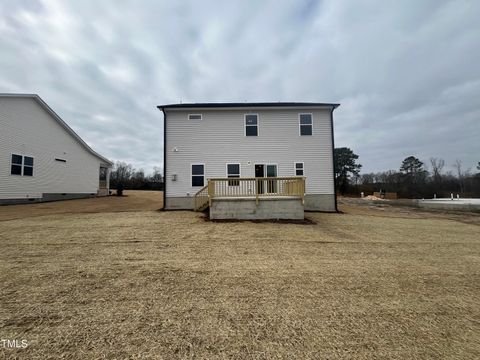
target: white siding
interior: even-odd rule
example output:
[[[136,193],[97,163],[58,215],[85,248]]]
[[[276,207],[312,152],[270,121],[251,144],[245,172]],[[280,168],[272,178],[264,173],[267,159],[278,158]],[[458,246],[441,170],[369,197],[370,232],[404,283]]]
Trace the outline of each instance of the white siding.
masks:
[[[180,197],[195,194],[200,188],[190,186],[190,163],[205,163],[205,178],[226,177],[226,163],[241,163],[241,177],[254,177],[254,163],[274,163],[278,165],[278,176],[294,176],[294,162],[305,162],[306,190],[308,194],[334,194],[330,109],[308,109],[294,110],[290,109],[260,110],[226,110],[218,109],[193,112],[202,114],[203,120],[188,120],[189,110],[171,111],[167,109],[166,160],[166,197]],[[245,137],[244,118],[245,113],[258,113],[259,137]],[[299,136],[299,113],[313,113],[313,136]],[[177,181],[172,181],[172,174],[177,174]],[[249,160],[252,165],[246,165]],[[174,147],[179,150],[174,152]]]
[[[36,198],[41,197],[43,193],[97,193],[99,182],[99,169],[101,160],[89,152],[75,139],[47,112],[32,98],[0,97],[0,199]],[[11,175],[10,172],[11,153],[22,155],[32,156],[34,160],[34,177]],[[56,157],[67,160],[66,163],[55,161]]]

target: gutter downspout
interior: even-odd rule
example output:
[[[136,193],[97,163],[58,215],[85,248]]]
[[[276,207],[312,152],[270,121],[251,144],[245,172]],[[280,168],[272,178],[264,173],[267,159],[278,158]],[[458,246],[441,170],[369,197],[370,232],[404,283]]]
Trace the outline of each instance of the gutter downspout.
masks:
[[[335,175],[335,155],[334,150],[335,152],[334,135],[333,114],[335,107],[332,107],[330,114],[331,130],[332,153],[332,158],[333,176],[334,192],[335,212],[338,212],[337,201],[337,191]]]
[[[166,132],[167,120],[167,116],[163,107],[161,109],[162,113],[163,111],[164,119],[164,130],[163,139],[164,145],[163,174],[164,180],[163,201],[163,210],[167,209],[166,208],[166,189],[167,185],[166,170],[167,165],[166,162],[166,153],[167,149],[166,142]]]

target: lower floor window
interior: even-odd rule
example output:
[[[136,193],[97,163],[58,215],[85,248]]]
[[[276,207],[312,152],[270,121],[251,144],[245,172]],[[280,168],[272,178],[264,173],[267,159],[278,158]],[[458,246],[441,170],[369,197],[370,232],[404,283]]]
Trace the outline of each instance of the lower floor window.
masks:
[[[205,168],[204,164],[192,164],[191,167],[191,181],[192,187],[202,187],[204,186],[204,182],[205,172],[204,173]]]
[[[227,177],[230,178],[240,178],[240,164],[236,163],[234,164],[227,164]],[[229,186],[239,186],[240,183],[239,180],[229,180],[228,183]]]
[[[298,176],[304,176],[304,163],[302,162],[296,162],[295,165],[295,175]]]
[[[11,174],[14,175],[22,175],[23,157],[24,156],[20,155],[12,154],[11,159]]]
[[[34,161],[33,157],[19,155],[17,154],[12,154],[11,159],[11,174],[14,175],[33,176],[33,167]]]

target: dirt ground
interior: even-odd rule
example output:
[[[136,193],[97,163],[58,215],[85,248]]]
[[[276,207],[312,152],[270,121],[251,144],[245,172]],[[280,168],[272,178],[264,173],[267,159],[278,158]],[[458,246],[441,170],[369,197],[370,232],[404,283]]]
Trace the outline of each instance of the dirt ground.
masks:
[[[479,215],[471,214],[421,212],[411,208],[340,201],[341,214],[307,213],[315,225],[240,222],[232,223],[214,223],[203,220],[202,214],[183,211],[167,212],[157,211],[161,206],[161,192],[127,192],[128,197],[79,200],[55,203],[0,207],[0,339],[27,339],[27,348],[0,348],[0,358],[43,359],[388,359],[480,359],[480,236]]]

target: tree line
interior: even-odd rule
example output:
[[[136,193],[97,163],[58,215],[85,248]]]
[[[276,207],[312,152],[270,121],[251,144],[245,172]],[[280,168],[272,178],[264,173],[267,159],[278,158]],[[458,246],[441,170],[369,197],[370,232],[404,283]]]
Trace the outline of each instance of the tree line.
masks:
[[[446,162],[442,159],[433,157],[429,159],[430,163],[426,164],[413,155],[404,159],[397,170],[392,170],[359,174],[362,166],[357,161],[359,157],[348,147],[336,148],[334,152],[335,164],[335,175],[337,190],[342,194],[358,195],[362,192],[370,194],[376,191],[396,192],[399,197],[414,198],[450,197],[450,193],[458,194],[462,197],[480,197],[480,161],[476,167],[476,172],[464,167],[462,160],[457,160],[451,165],[454,170],[450,171],[445,169]]]
[[[130,164],[124,162],[116,161],[110,175],[110,188],[115,189],[121,188],[124,189],[149,190],[164,190],[164,180],[160,167],[154,167],[151,175],[146,175],[143,169],[136,169]]]

